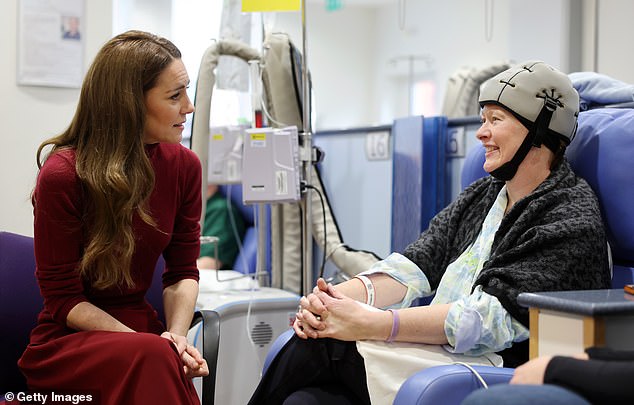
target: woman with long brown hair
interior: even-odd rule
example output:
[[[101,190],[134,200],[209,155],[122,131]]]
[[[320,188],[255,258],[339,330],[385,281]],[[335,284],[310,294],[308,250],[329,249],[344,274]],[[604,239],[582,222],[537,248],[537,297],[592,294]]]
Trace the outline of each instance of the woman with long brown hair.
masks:
[[[199,403],[190,378],[208,374],[207,365],[198,351],[187,343],[186,337],[198,292],[198,273],[196,261],[199,251],[201,200],[201,165],[195,154],[180,144],[186,115],[193,112],[194,108],[186,92],[189,80],[180,52],[170,41],[147,32],[129,31],[111,38],[100,50],[85,77],[75,115],[65,132],[42,143],[37,152],[39,172],[33,196],[36,275],[45,304],[19,365],[32,391],[69,391],[97,396],[102,404],[147,403]],[[166,263],[163,279],[163,296],[167,326],[163,325],[156,312],[145,299],[158,258],[162,254]]]

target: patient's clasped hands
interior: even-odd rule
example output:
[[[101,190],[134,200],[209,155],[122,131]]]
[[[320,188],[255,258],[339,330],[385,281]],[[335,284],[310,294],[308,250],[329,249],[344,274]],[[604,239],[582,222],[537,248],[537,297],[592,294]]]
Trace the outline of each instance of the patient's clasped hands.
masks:
[[[385,328],[391,324],[391,314],[386,311],[381,311],[356,301],[337,290],[335,286],[326,282],[323,278],[319,278],[315,287],[311,293],[300,299],[301,310],[297,314],[293,327],[297,336],[303,339],[312,338],[334,338],[346,341],[352,341],[368,339],[383,340],[390,332]]]

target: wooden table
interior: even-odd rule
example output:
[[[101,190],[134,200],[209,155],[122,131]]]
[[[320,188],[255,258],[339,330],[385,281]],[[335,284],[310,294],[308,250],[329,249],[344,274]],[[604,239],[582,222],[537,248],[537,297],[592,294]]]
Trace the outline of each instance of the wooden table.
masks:
[[[634,350],[634,295],[627,294],[621,289],[609,289],[605,290],[591,290],[533,293],[523,293],[518,296],[518,304],[529,308],[529,325],[530,329],[529,358],[534,358],[541,355],[573,355],[583,352],[585,348],[593,346],[603,346],[617,349]]]

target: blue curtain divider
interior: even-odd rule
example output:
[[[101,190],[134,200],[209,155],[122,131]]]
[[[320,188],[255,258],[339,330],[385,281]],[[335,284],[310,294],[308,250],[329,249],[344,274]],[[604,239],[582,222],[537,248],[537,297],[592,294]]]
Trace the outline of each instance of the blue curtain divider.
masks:
[[[421,232],[428,227],[430,219],[448,204],[445,196],[446,160],[445,148],[447,133],[447,117],[426,117],[414,116],[395,120],[392,128],[393,150],[393,177],[391,251],[402,252],[407,245],[418,238]]]

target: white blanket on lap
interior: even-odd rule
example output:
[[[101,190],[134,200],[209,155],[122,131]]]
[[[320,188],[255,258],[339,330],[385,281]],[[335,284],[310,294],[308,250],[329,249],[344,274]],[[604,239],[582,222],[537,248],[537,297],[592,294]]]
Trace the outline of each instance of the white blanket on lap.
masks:
[[[439,345],[396,342],[389,343],[378,341],[357,341],[358,352],[363,356],[365,365],[367,382],[372,405],[391,405],[400,386],[412,375],[421,370],[434,366],[459,362],[477,365],[484,365],[502,367],[502,357],[494,353],[487,354],[477,357],[449,353]]]

